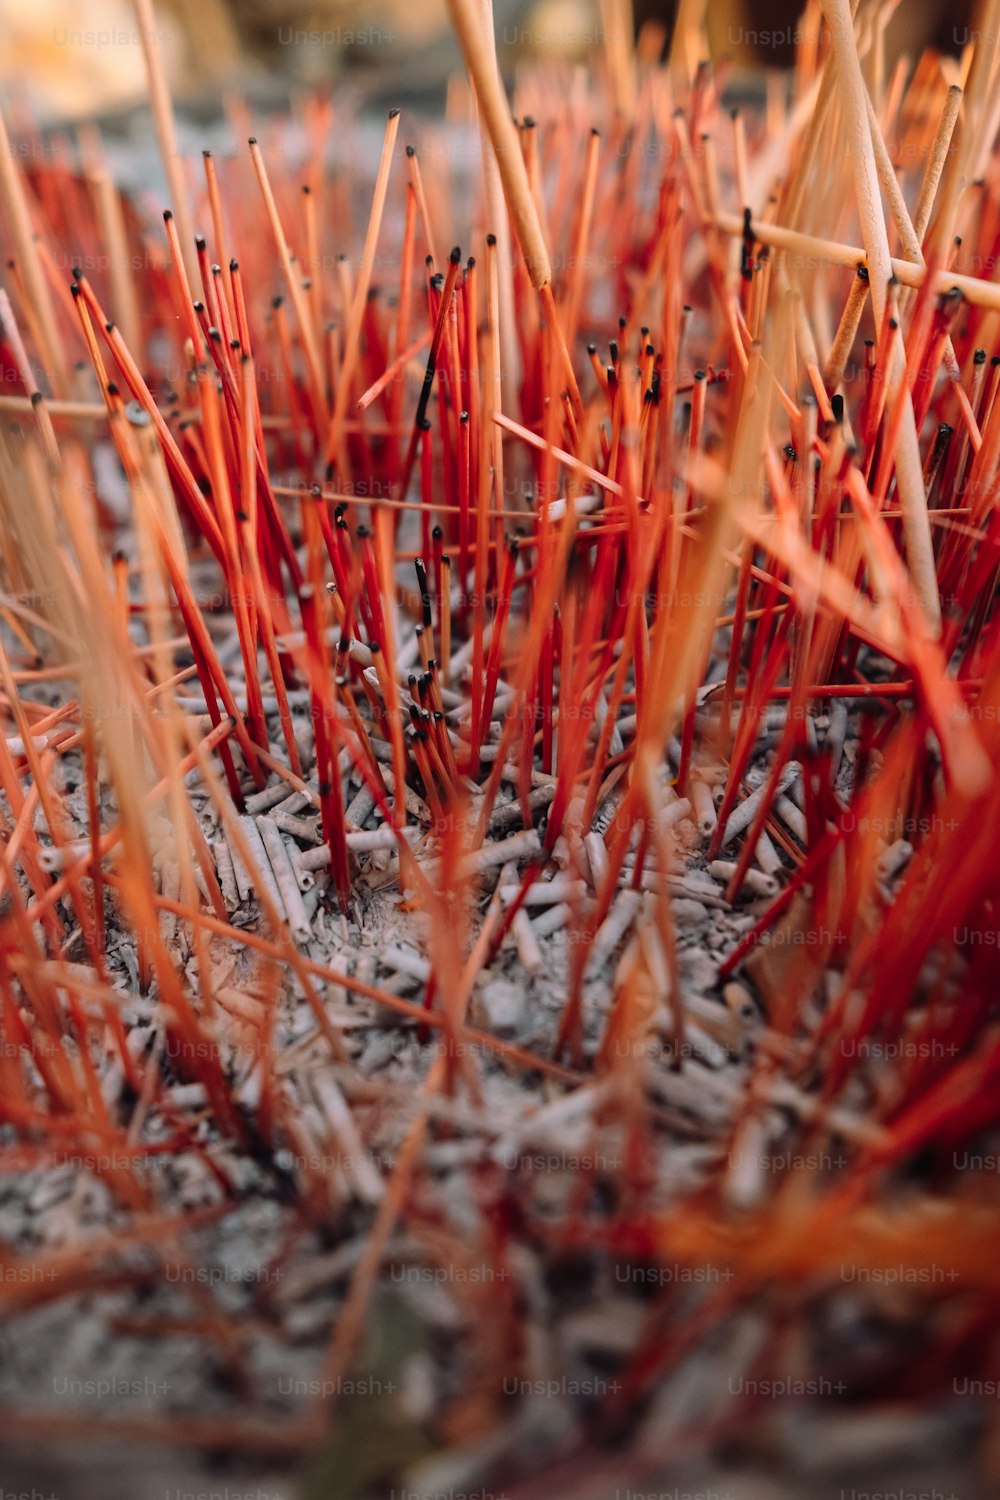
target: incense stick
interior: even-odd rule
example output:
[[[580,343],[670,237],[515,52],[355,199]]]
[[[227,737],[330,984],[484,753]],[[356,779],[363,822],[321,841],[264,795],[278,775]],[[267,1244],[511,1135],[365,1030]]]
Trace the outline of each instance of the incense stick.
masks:
[[[832,45],[837,64],[838,84],[844,98],[844,116],[851,143],[851,162],[863,234],[873,306],[877,322],[881,323],[885,310],[887,289],[892,270],[887,235],[879,194],[878,176],[868,116],[869,103],[854,41],[853,24],[848,0],[821,0],[831,31]],[[889,392],[902,403],[902,419],[895,456],[896,470],[909,563],[920,602],[932,626],[939,627],[941,618],[934,558],[912,401],[908,389],[902,389],[906,369],[901,351],[893,353]]]
[[[172,103],[160,49],[161,36],[151,0],[132,0],[147,76],[151,111],[162,163],[171,199],[170,205],[178,225],[181,251],[188,280],[192,288],[199,284],[198,268],[194,254],[194,233],[183,169],[183,159],[178,146]]]
[[[534,203],[522,154],[503,89],[485,41],[478,0],[448,0],[449,10],[476,93],[477,102],[490,140],[521,249],[533,286],[539,290],[551,283],[551,266]]]

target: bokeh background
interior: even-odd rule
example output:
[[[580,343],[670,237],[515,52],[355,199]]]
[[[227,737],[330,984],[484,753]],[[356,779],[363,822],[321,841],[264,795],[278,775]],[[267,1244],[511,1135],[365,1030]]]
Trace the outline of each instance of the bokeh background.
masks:
[[[293,85],[316,85],[348,74],[377,95],[430,96],[441,92],[459,57],[450,38],[444,0],[156,0],[157,34],[167,58],[175,97],[197,108],[208,109],[227,85],[279,92]],[[110,114],[141,102],[145,75],[131,0],[0,0],[0,87],[7,98],[24,101],[42,122]],[[600,0],[493,0],[501,63],[508,72],[525,56],[553,52],[584,65],[601,39]],[[803,6],[799,0],[693,0],[704,11],[714,59],[730,56],[738,69],[790,62]],[[917,52],[928,42],[952,52],[960,51],[970,25],[968,0],[902,0],[887,32],[888,53]],[[633,0],[636,27],[655,21],[667,44],[678,0]]]

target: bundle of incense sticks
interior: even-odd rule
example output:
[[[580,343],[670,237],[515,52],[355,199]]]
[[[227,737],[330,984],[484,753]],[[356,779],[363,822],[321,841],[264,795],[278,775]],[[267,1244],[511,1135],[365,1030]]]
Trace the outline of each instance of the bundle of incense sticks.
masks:
[[[323,1372],[334,1383],[355,1358],[395,1227],[410,1211],[438,1108],[454,1094],[481,1110],[485,1075],[497,1066],[575,1099],[630,1143],[607,1214],[576,1200],[562,1226],[563,1244],[732,1266],[734,1277],[699,1326],[781,1277],[812,1285],[846,1257],[919,1263],[948,1235],[960,1292],[995,1285],[996,1182],[971,1215],[961,1194],[936,1201],[936,1218],[884,1216],[886,1182],[933,1144],[948,1154],[997,1123],[1000,1052],[993,1017],[1000,876],[993,849],[1000,808],[1000,338],[997,31],[983,28],[956,59],[930,53],[886,67],[883,0],[809,0],[797,64],[742,105],[685,5],[665,64],[655,27],[632,42],[623,7],[606,5],[608,45],[585,76],[552,63],[525,66],[508,101],[477,0],[448,0],[467,68],[439,125],[388,115],[379,152],[365,152],[348,105],[323,96],[250,126],[247,106],[230,101],[228,148],[181,157],[147,1],[141,2],[152,103],[168,196],[125,197],[110,179],[97,129],[0,139],[4,287],[0,300],[2,950],[0,962],[0,1155],[94,1159],[137,1244],[184,1234],[192,1220],[148,1169],[146,1125],[158,1120],[157,1152],[195,1152],[216,1178],[223,1211],[238,1193],[201,1129],[272,1162],[306,1130],[284,1085],[281,1004],[300,998],[323,1056],[354,1068],[345,995],[438,1040],[396,1157],[353,1191],[372,1212]],[[782,1107],[810,1139],[846,1141],[843,1173],[798,1171],[753,1183],[716,1163],[694,1199],[664,1208],[637,1164],[661,1149],[645,1045],[660,1024],[683,1071],[687,1030],[724,1032],[754,996],[767,1017],[759,1050],[734,1087],[733,1143]],[[469,1009],[508,947],[561,998],[554,1034],[502,1035]],[[139,1423],[145,1434],[293,1449],[326,1430],[322,1400],[292,1423],[242,1415]],[[202,1105],[182,1109],[157,1054],[136,1052],[108,953],[123,944]],[[420,934],[417,950],[391,949],[391,980],[352,964],[364,899],[384,887]],[[98,1244],[52,1260],[45,1283],[0,1280],[7,1311],[79,1290],[109,1271],[115,1247]],[[717,1015],[691,992],[679,957],[693,920],[719,917]],[[637,1402],[684,1347],[689,1328],[635,1359],[624,1388]],[[303,1165],[296,1188],[304,1223],[336,1216],[324,1170]],[[218,1038],[254,1060],[255,1105],[238,1100]],[[493,1241],[499,1259],[536,1212],[527,1202]],[[235,996],[219,957],[236,954],[255,983]],[[364,1130],[344,1103],[337,1129]]]

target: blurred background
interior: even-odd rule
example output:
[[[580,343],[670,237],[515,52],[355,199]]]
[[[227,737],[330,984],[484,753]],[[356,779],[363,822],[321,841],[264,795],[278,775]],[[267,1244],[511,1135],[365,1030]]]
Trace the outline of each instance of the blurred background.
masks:
[[[156,38],[167,58],[175,97],[193,107],[210,108],[220,89],[232,84],[264,92],[285,92],[290,85],[318,85],[347,75],[379,96],[396,94],[407,100],[440,92],[459,59],[447,27],[446,0],[183,0],[156,0]],[[0,89],[8,99],[27,104],[41,122],[109,114],[134,106],[144,95],[144,68],[132,0],[0,0],[4,45],[0,52]],[[600,0],[493,0],[501,65],[509,72],[525,56],[553,53],[584,65],[602,40]],[[705,12],[714,59],[730,56],[739,69],[791,62],[803,7],[799,0],[693,0]],[[969,31],[969,0],[901,0],[888,31],[889,56],[904,50],[914,55],[929,42],[951,53],[960,51]],[[647,21],[658,22],[667,45],[678,0],[632,0],[637,30]]]

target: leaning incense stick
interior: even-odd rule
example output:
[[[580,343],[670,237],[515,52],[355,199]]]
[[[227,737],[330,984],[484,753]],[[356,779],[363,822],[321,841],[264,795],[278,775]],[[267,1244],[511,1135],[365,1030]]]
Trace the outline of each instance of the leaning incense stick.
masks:
[[[635,26],[631,0],[600,0],[600,9],[606,55],[620,128],[625,132],[631,131],[635,121],[636,105],[635,50],[634,46]]]
[[[532,283],[537,290],[549,285],[552,277],[551,265],[535,206],[519,142],[502,85],[484,38],[484,30],[478,0],[448,0],[449,10],[476,93],[477,102],[488,133],[502,181],[507,202]]]
[[[884,317],[888,286],[892,271],[887,232],[881,204],[878,175],[868,116],[868,99],[854,38],[853,22],[848,0],[821,0],[830,27],[846,130],[850,139],[853,176],[866,253],[873,307],[878,326]],[[940,626],[940,608],[932,542],[912,400],[905,379],[905,360],[901,349],[895,344],[890,375],[890,397],[902,401],[902,417],[895,456],[897,478],[909,564],[920,603],[933,627]]]
[[[513,274],[514,266],[509,217],[505,207],[504,190],[496,156],[491,146],[489,135],[480,116],[480,140],[484,177],[484,197],[487,218],[486,233],[494,237],[497,261],[502,271],[498,285],[499,307],[499,332],[501,355],[495,406],[503,410],[505,393],[516,391],[520,378],[520,361],[516,332]],[[497,67],[493,7],[492,0],[480,0],[483,41],[488,56],[487,65],[495,74]]]
[[[160,155],[171,199],[171,206],[178,225],[180,244],[188,279],[192,287],[198,287],[200,278],[194,251],[194,233],[187,188],[184,178],[183,160],[178,144],[172,103],[163,63],[161,38],[151,0],[132,0],[147,74],[150,103]]]
[[[67,393],[66,364],[49,287],[44,277],[33,240],[33,234],[25,187],[17,166],[17,156],[11,146],[2,112],[0,112],[0,193],[17,257],[17,265],[39,329],[43,355],[55,395],[63,398]]]
[[[393,108],[388,116],[358,277],[350,309],[345,337],[345,353],[340,372],[327,439],[324,461],[328,466],[340,454],[343,437],[343,425],[351,392],[358,357],[361,326],[367,302],[373,266],[383,214],[393,154],[399,123],[399,111]]]
[[[869,285],[867,268],[860,268],[853,282],[832,344],[823,371],[823,380],[828,391],[835,392],[843,379],[845,367],[856,337],[863,310],[868,297]]]
[[[913,217],[913,227],[918,240],[922,243],[928,227],[942,173],[950,148],[962,101],[962,89],[957,85],[952,85],[947,92],[945,103],[925,169]]]

